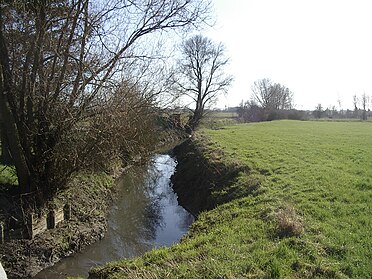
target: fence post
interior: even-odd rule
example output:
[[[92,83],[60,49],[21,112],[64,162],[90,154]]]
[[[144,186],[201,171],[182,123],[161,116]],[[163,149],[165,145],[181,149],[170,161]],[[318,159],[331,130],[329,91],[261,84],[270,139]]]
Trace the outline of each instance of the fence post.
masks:
[[[5,239],[4,230],[4,225],[1,221],[0,224],[0,244],[3,244],[5,240],[3,239]]]
[[[27,226],[27,230],[29,238],[29,239],[33,239],[34,235],[33,234],[34,216],[33,213],[31,213],[28,215]]]
[[[71,217],[71,205],[72,204],[69,203],[65,204],[63,211],[64,209],[64,220],[69,220]]]
[[[47,229],[51,229],[55,228],[55,210],[51,210],[47,215]]]

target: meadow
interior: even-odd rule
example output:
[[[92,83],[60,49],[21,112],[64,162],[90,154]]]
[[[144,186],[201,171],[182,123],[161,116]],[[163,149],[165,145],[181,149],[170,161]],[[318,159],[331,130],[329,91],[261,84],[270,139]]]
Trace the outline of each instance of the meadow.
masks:
[[[372,224],[371,220],[372,190],[372,123],[275,121],[263,123],[231,126],[220,130],[204,130],[205,134],[212,139],[217,147],[224,150],[228,156],[246,165],[251,171],[240,178],[243,182],[236,185],[236,191],[244,193],[245,187],[244,181],[255,175],[260,181],[261,193],[256,201],[267,201],[262,212],[269,212],[265,216],[275,222],[280,235],[290,232],[292,226],[296,236],[287,243],[288,238],[280,238],[272,245],[286,251],[285,257],[269,256],[279,263],[280,274],[289,276],[293,271],[287,267],[295,265],[306,267],[310,270],[315,268],[315,272],[326,277],[333,275],[367,278],[372,275],[370,260],[372,256]],[[293,256],[292,263],[284,259]],[[288,228],[280,228],[286,221]],[[297,257],[298,263],[293,261]],[[295,247],[300,243],[300,247]]]
[[[214,130],[202,129],[196,135],[196,145],[202,145],[209,160],[216,160],[228,165],[240,164],[244,166],[233,184],[216,190],[211,195],[217,200],[227,201],[215,208],[201,213],[188,234],[180,243],[168,248],[154,250],[139,258],[111,263],[93,271],[92,278],[372,278],[372,238],[372,124],[363,122],[274,121],[262,123],[233,125]]]

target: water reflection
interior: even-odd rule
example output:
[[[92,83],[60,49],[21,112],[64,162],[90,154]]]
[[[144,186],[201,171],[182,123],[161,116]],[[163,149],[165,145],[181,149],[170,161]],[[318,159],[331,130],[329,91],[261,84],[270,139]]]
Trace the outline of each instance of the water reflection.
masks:
[[[73,276],[82,275],[87,276],[89,270],[92,266],[99,265],[109,261],[137,256],[155,247],[168,246],[178,241],[187,231],[194,218],[185,209],[178,205],[177,197],[170,186],[170,177],[173,173],[176,165],[175,160],[168,155],[156,155],[147,167],[140,167],[131,169],[130,173],[121,177],[118,183],[119,195],[108,216],[108,231],[104,239],[92,245],[81,253],[63,260],[52,267],[39,273],[35,278],[66,278],[66,274]]]

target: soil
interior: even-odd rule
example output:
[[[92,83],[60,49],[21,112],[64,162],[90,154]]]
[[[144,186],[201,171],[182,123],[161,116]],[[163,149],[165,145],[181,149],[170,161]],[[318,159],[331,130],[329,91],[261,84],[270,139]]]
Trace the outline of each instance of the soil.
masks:
[[[51,229],[37,235],[31,240],[27,239],[6,241],[4,244],[0,244],[0,260],[9,278],[30,278],[42,270],[56,263],[62,258],[66,257],[82,249],[103,237],[106,230],[106,213],[114,195],[113,181],[110,177],[103,175],[104,179],[98,180],[92,175],[87,174],[89,179],[74,178],[71,187],[60,193],[55,197],[54,202],[59,202],[65,200],[74,200],[71,203],[71,219],[67,221],[63,221],[57,225],[56,229]],[[2,195],[2,203],[6,203],[6,198]]]
[[[62,224],[56,229],[50,230],[38,235],[32,240],[19,240],[11,241],[1,245],[2,255],[2,262],[9,278],[30,278],[35,275],[43,269],[52,265],[61,259],[81,250],[81,249],[103,237],[106,226],[105,222],[99,221],[88,228],[86,224],[72,223],[71,222]],[[66,235],[68,235],[66,240]]]
[[[207,200],[210,193],[209,187],[210,175],[211,175],[206,167],[204,167],[205,161],[200,152],[193,143],[194,142],[190,139],[173,149],[174,150],[174,154],[177,159],[178,164],[177,164],[175,173],[172,175],[171,179],[174,191],[177,193],[179,203],[191,213],[195,216],[197,216],[199,212],[206,209],[207,205]]]
[[[222,154],[213,154],[217,152],[221,153],[221,150],[207,150],[207,144],[198,142],[195,138],[191,138],[174,148],[174,153],[178,162],[175,173],[171,178],[174,190],[177,194],[179,203],[196,217],[202,211],[211,209],[231,199],[230,193],[225,191],[219,191],[222,189],[229,189],[228,185],[233,184],[240,171],[245,171],[244,166],[236,164],[227,164],[220,160],[212,159],[217,157],[223,158]]]

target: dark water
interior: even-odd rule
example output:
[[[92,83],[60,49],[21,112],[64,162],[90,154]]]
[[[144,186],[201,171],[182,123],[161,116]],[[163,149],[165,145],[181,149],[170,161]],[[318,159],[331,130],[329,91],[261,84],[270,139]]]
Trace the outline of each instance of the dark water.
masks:
[[[194,220],[193,216],[178,204],[176,195],[170,186],[170,177],[174,172],[176,164],[175,160],[168,155],[156,155],[150,165],[146,167],[130,169],[130,173],[123,176],[118,183],[119,195],[108,216],[108,232],[104,238],[81,252],[71,257],[64,259],[52,267],[37,274],[34,278],[66,278],[67,274],[71,276],[87,276],[90,268],[97,265],[101,265],[109,261],[138,256],[156,247],[163,246],[169,246],[179,240],[187,231],[189,226]]]

